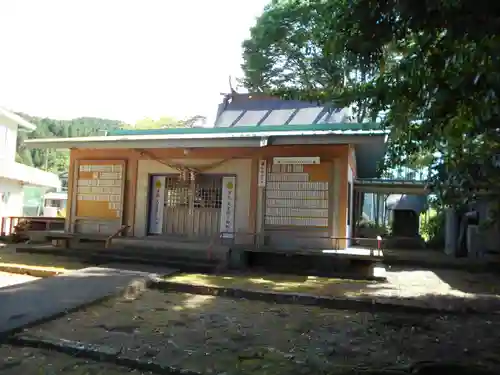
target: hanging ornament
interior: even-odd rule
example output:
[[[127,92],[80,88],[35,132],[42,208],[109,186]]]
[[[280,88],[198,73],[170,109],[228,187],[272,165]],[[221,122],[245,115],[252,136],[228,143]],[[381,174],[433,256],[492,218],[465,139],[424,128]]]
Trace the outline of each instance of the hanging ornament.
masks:
[[[182,181],[186,181],[188,177],[187,171],[185,170],[181,170],[179,174],[179,180]]]

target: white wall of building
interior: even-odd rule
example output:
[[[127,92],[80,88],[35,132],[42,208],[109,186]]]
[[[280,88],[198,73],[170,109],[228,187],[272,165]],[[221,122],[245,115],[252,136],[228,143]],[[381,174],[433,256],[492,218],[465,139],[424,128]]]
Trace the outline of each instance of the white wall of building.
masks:
[[[2,121],[2,119],[0,116],[0,165],[5,165],[5,163],[14,163],[16,154],[17,130],[17,125],[10,123],[6,121]]]
[[[0,217],[22,216],[23,212],[23,190],[21,182],[0,177]],[[3,121],[0,116],[0,170],[5,172],[15,161],[17,136],[17,124],[13,124],[7,121]],[[0,232],[7,231],[8,228],[1,228]],[[5,223],[6,227],[9,223]]]
[[[17,122],[7,116],[2,116],[5,110],[0,111],[0,179],[4,179],[14,181],[19,181],[29,185],[34,185],[58,188],[62,185],[59,177],[55,174],[48,172],[15,162],[17,146],[17,139],[19,126]],[[25,121],[21,119],[17,121]]]
[[[60,181],[57,175],[15,162],[17,146],[17,139],[19,126],[24,122],[23,127],[33,131],[35,127],[17,116],[1,108],[0,109],[0,217],[23,216],[23,184],[52,187],[60,187]]]
[[[22,183],[17,181],[13,181],[5,179],[0,178],[0,217],[23,216],[23,190]],[[5,223],[6,228],[0,228],[0,232],[4,232],[8,230],[8,223]]]

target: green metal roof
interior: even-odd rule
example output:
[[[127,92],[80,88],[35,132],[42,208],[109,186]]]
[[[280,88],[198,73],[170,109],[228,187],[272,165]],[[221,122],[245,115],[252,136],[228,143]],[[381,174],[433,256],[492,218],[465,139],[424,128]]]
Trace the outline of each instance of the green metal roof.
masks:
[[[267,126],[249,126],[227,127],[216,127],[204,128],[200,127],[192,128],[175,128],[153,129],[127,129],[115,130],[108,132],[107,136],[123,136],[146,135],[167,135],[212,134],[219,134],[257,133],[274,132],[307,131],[339,131],[352,132],[352,131],[364,133],[368,135],[372,132],[380,134],[380,130],[383,130],[380,123],[337,123],[333,124],[315,124],[293,125]]]

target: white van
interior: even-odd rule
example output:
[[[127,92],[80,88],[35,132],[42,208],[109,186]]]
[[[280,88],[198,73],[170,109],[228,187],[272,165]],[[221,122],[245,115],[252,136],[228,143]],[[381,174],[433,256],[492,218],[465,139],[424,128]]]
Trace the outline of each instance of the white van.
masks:
[[[43,195],[42,207],[42,211],[40,216],[47,217],[66,217],[66,211],[68,195],[67,192],[51,192]]]

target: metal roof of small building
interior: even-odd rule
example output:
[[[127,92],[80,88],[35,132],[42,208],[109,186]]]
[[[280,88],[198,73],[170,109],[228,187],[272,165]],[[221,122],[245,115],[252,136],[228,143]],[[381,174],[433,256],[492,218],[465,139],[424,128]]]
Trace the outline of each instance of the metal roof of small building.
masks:
[[[206,148],[229,147],[265,147],[269,145],[275,145],[351,144],[355,146],[359,177],[371,178],[377,176],[377,163],[384,156],[387,133],[379,124],[367,123],[360,124],[317,124],[273,126],[258,126],[227,128],[182,128],[147,130],[122,130],[106,136],[66,138],[38,139],[26,140],[25,145],[29,148],[59,148],[64,149],[79,148],[102,149],[137,148]]]
[[[320,124],[349,123],[354,122],[353,112],[351,108],[336,108],[332,105],[308,101],[288,100],[267,96],[260,94],[245,94],[233,93],[225,96],[223,102],[219,105],[217,115],[214,126],[226,128],[245,126],[278,126],[301,124]]]
[[[105,136],[56,139],[25,140],[26,147],[51,148],[161,148],[175,147],[177,148],[202,147],[264,147],[269,144],[277,145],[320,144],[355,144],[358,163],[358,175],[364,177],[375,177],[377,172],[377,162],[383,157],[388,132],[378,123],[357,123],[352,121],[353,117],[350,108],[337,109],[332,106],[308,102],[259,96],[255,97],[250,94],[232,94],[225,97],[219,108],[214,127],[147,129],[125,129],[109,131]]]
[[[380,123],[339,123],[327,124],[323,123],[319,124],[309,123],[308,124],[284,125],[278,126],[250,124],[245,126],[227,127],[183,128],[143,129],[127,129],[113,130],[107,133],[107,136],[162,135],[187,135],[205,136],[216,135],[222,135],[226,134],[232,137],[249,133],[254,134],[258,134],[270,132],[274,133],[297,132],[305,131],[309,132],[336,131],[340,133],[353,134],[379,134],[384,133]]]
[[[427,209],[427,197],[424,195],[393,194],[392,194],[387,197],[386,203],[386,207],[391,210],[411,210],[419,214]]]

